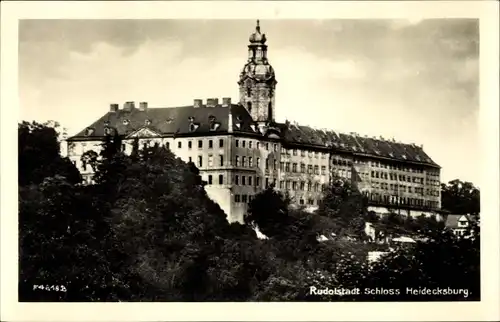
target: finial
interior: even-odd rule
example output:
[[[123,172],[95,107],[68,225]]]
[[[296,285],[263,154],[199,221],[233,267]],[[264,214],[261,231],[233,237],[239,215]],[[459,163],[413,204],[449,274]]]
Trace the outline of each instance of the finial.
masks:
[[[259,31],[260,31],[260,22],[261,21],[257,20],[256,30]]]

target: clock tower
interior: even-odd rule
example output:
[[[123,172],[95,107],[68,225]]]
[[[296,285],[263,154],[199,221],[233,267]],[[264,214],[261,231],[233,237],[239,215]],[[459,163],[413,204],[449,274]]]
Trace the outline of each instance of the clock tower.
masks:
[[[240,104],[244,106],[252,117],[255,122],[262,124],[268,124],[274,121],[275,115],[275,90],[277,82],[275,78],[274,70],[268,61],[267,53],[266,36],[260,30],[259,20],[257,20],[256,28],[255,32],[250,35],[248,49],[248,60],[240,74],[238,83],[240,96]]]

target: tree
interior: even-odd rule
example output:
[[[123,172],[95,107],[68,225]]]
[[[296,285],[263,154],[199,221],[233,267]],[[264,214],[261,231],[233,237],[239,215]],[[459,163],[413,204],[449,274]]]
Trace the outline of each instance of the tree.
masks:
[[[18,162],[19,168],[18,177],[20,185],[35,184],[39,184],[46,178],[56,175],[63,176],[72,183],[78,183],[82,180],[78,171],[68,158],[62,158],[60,154],[60,148],[58,140],[59,135],[56,129],[60,126],[56,123],[50,122],[43,124],[35,122],[30,123],[23,122],[18,125]]]
[[[337,227],[335,234],[346,235],[354,235],[360,237],[364,236],[364,231],[365,221],[368,216],[367,207],[367,200],[359,191],[356,187],[347,180],[340,178],[333,178],[330,185],[327,188],[317,211],[317,215],[327,217],[334,221]]]
[[[441,184],[441,192],[442,208],[453,214],[463,214],[478,215],[480,212],[480,191],[470,182],[465,182],[457,179],[451,181],[447,184]]]

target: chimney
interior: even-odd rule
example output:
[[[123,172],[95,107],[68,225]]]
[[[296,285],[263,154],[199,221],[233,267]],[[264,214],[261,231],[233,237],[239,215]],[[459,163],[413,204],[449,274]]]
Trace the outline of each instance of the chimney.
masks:
[[[130,102],[125,102],[123,109],[124,110],[126,111],[130,111],[134,109],[135,107],[135,103],[132,101],[128,101]]]
[[[200,99],[194,99],[193,107],[198,108],[200,108],[202,105],[202,100]]]
[[[116,104],[112,103],[114,104],[110,104],[110,112],[117,112],[119,108],[119,106],[120,105]]]
[[[231,98],[229,97],[226,97],[222,98],[222,104],[225,108],[226,107],[231,105]]]
[[[148,109],[148,103],[146,102],[140,102],[139,105],[139,109],[140,111],[144,111]]]
[[[207,101],[206,106],[209,107],[214,107],[215,105],[214,99],[212,98],[208,98]]]

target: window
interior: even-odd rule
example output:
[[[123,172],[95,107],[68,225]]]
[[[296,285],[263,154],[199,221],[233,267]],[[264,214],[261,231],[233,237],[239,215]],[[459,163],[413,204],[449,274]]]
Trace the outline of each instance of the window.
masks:
[[[240,195],[235,195],[235,202],[239,203],[240,201]]]
[[[256,177],[256,187],[260,187],[260,177]]]
[[[314,167],[314,174],[317,174],[318,176],[319,172],[319,167],[320,166],[316,165]]]
[[[222,185],[223,183],[223,175],[219,175],[219,185]]]
[[[305,183],[306,182],[302,181],[300,183],[300,190],[302,190],[302,192],[305,188]]]
[[[252,195],[248,195],[248,202],[251,202],[253,197]]]
[[[256,148],[259,149],[260,149],[260,142],[257,142],[256,144]]]
[[[276,144],[274,144],[274,151],[277,152],[278,150],[278,145]]]
[[[225,156],[221,155],[220,154],[219,159],[220,166],[223,166],[224,162],[224,157]]]
[[[242,202],[245,203],[247,202],[247,195],[242,195]]]
[[[209,149],[212,149],[213,147],[213,140],[209,140],[208,144],[209,142]]]
[[[189,162],[192,162],[192,157],[190,157],[188,158]]]
[[[252,157],[248,157],[248,165],[251,169],[253,166],[253,158]]]
[[[290,188],[290,182],[288,179],[286,182],[286,187],[285,187],[288,191]]]
[[[238,166],[239,166],[239,156],[235,156],[235,165]]]
[[[166,145],[167,149],[170,149],[170,142],[166,142]]]
[[[248,143],[250,149],[252,149],[253,145],[253,141],[249,141],[249,145]]]
[[[273,170],[277,170],[277,160],[274,160],[273,163]]]
[[[213,155],[209,155],[208,158],[208,167],[212,167],[213,165]]]
[[[299,205],[304,205],[304,199],[300,199],[299,203],[301,204]]]
[[[284,180],[280,180],[280,186],[279,184],[280,189],[284,189]]]
[[[246,142],[244,139],[242,142],[242,148],[245,148],[246,144]]]
[[[198,166],[201,167],[202,167],[202,156],[198,156]]]
[[[301,150],[301,156],[304,157],[305,155],[305,150]]]
[[[308,203],[309,205],[313,205],[314,204],[314,200],[312,199],[308,199]]]
[[[268,150],[269,150],[269,143],[266,143],[265,145],[265,149]]]
[[[225,140],[221,139],[219,141],[219,147],[221,147],[221,149],[224,145],[224,141]]]
[[[294,155],[292,156],[297,156],[297,149],[293,149],[292,154]]]
[[[239,147],[239,140],[235,140],[235,147]]]
[[[313,166],[312,165],[308,165],[308,173],[311,174],[313,173]]]
[[[293,181],[292,184],[292,188],[293,190],[297,190],[297,182]]]
[[[311,182],[308,182],[307,185],[307,191],[311,191],[311,184],[312,186]]]
[[[326,166],[321,166],[321,174],[324,175],[326,174]]]
[[[182,148],[182,143],[180,140],[178,143],[178,148]]]
[[[239,185],[239,176],[237,175],[236,174],[234,178],[235,180],[234,181],[235,185]]]
[[[256,166],[259,167],[260,167],[260,159],[261,158],[257,157],[256,162]]]
[[[284,171],[284,162],[280,162],[280,170],[283,171]]]
[[[285,164],[285,171],[288,172],[290,171],[290,164],[291,163],[287,162]]]
[[[241,178],[241,183],[242,185],[246,185],[246,178],[247,177],[243,176]]]
[[[317,192],[319,191],[319,183],[315,183],[314,186],[314,191]]]
[[[213,175],[209,175],[208,178],[208,184],[211,185],[212,185],[212,179],[213,181],[212,176]]]
[[[303,163],[302,162],[300,166],[301,170],[301,173],[305,173],[305,164]]]
[[[267,188],[269,185],[269,179],[267,176],[265,179],[265,187]]]
[[[244,156],[242,156],[242,167],[246,167],[246,157]]]
[[[248,185],[251,186],[252,186],[252,176],[249,176],[248,179]]]
[[[292,172],[296,173],[297,171],[297,163],[293,163],[292,166]]]

